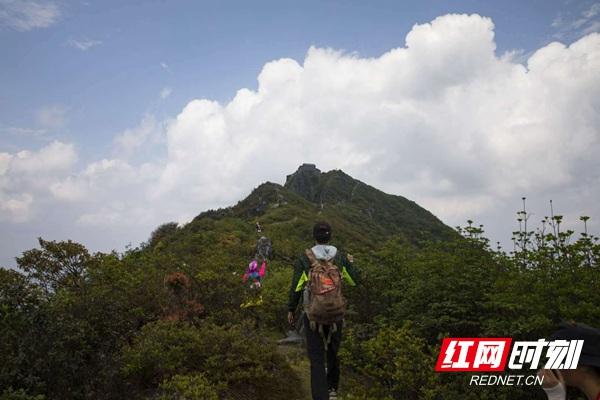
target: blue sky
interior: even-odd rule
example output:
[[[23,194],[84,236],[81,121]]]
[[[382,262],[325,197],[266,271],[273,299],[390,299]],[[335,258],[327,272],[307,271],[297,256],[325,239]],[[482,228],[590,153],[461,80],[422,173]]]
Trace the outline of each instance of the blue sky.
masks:
[[[198,185],[197,191],[185,191],[174,184],[159,192],[186,197],[185,205],[172,203],[182,211],[162,214],[155,207],[148,212],[154,217],[136,227],[86,225],[83,221],[97,221],[99,208],[118,220],[116,210],[127,209],[136,199],[114,193],[117,203],[106,205],[71,193],[76,181],[90,179],[98,169],[122,168],[137,176],[160,175],[163,183],[173,171],[187,171],[174,161],[177,140],[190,137],[169,124],[189,111],[194,99],[214,100],[223,106],[230,104],[242,87],[258,93],[258,77],[270,61],[290,58],[302,65],[311,49],[334,49],[350,60],[376,60],[394,49],[406,47],[406,38],[415,25],[425,25],[446,14],[474,14],[489,18],[493,25],[478,20],[484,31],[493,29],[496,61],[502,65],[503,56],[509,53],[511,66],[526,65],[531,56],[556,40],[567,46],[599,30],[600,3],[592,1],[380,1],[263,2],[135,1],[0,0],[0,155],[4,152],[8,164],[4,186],[0,185],[0,199],[7,213],[2,233],[9,238],[0,249],[0,264],[12,264],[12,258],[33,245],[40,234],[50,239],[79,238],[93,249],[106,250],[146,239],[153,225],[174,218],[181,222],[208,207],[235,203],[239,196],[267,178],[282,181],[290,171],[287,163],[257,166],[250,175],[238,166],[230,166],[233,176],[223,194],[199,194],[206,185],[200,176],[180,185]],[[324,167],[344,167],[348,172],[386,190],[421,201],[450,224],[464,220],[465,214],[439,204],[464,203],[455,193],[467,191],[474,200],[473,213],[492,225],[493,235],[506,237],[511,228],[500,214],[517,205],[523,190],[511,194],[516,202],[503,202],[501,206],[489,205],[495,193],[473,183],[479,180],[460,169],[467,155],[455,163],[456,175],[444,177],[442,172],[449,166],[424,173],[421,181],[431,179],[439,189],[425,193],[402,177],[394,178],[393,164],[383,166],[368,162],[379,151],[355,155],[356,162],[341,161]],[[54,164],[58,173],[38,181],[18,173],[34,167],[14,167],[19,152],[26,151],[21,160],[44,150],[70,162]],[[531,190],[539,205],[568,187],[567,179],[557,180]],[[597,121],[587,115],[583,130],[590,128],[588,146],[597,139]],[[597,210],[590,202],[573,203],[572,213],[593,213]],[[282,62],[275,67],[277,74],[295,74],[294,67]],[[466,18],[434,29],[460,29],[461,23],[470,26]],[[243,135],[228,132],[235,144],[245,143]],[[596,42],[589,42],[582,55],[597,51]],[[571,177],[585,166],[567,164]],[[586,179],[597,184],[597,172],[588,170]],[[445,74],[443,65],[430,81],[434,81]],[[246,123],[259,126],[259,118],[250,116]],[[590,96],[592,108],[596,103],[595,90]],[[421,38],[414,47],[423,46],[428,40]],[[307,160],[295,153],[294,162]],[[478,60],[476,52],[463,55]],[[106,187],[101,192],[105,194],[116,189]],[[71,215],[62,208],[79,210]],[[210,135],[200,128],[196,135]],[[282,130],[289,127],[289,122],[282,122]],[[565,166],[573,156],[565,155]],[[333,119],[327,126],[338,126]],[[152,190],[147,186],[133,190]],[[219,168],[217,163],[206,168]]]

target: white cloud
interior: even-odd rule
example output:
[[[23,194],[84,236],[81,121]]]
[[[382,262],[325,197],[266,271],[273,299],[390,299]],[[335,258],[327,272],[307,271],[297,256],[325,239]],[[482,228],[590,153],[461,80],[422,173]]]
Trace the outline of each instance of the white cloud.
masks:
[[[166,122],[158,122],[153,114],[146,114],[142,119],[140,123],[137,127],[131,129],[127,129],[115,137],[113,141],[113,152],[118,158],[128,159],[137,153],[145,153],[144,156],[148,157],[149,148],[164,144],[164,131]]]
[[[165,62],[161,62],[160,64],[161,68],[166,69],[164,70],[169,70],[169,65]]]
[[[29,31],[38,28],[43,28],[48,27],[56,23],[61,14],[59,7],[56,3],[47,1],[17,0],[0,0],[0,24],[7,26],[18,31]]]
[[[102,226],[114,229],[127,229],[142,226],[147,229],[158,221],[163,211],[158,208],[160,203],[152,200],[152,194],[155,190],[156,178],[159,173],[158,166],[151,164],[145,164],[135,167],[125,161],[117,159],[104,159],[88,165],[84,170],[65,179],[54,185],[52,193],[58,200],[67,201],[79,211],[73,216],[75,224],[83,226]]]
[[[303,62],[284,58],[266,63],[258,77],[258,90],[240,89],[231,101],[223,104],[207,99],[192,100],[173,120],[162,123],[147,115],[138,126],[115,137],[113,158],[92,162],[80,171],[56,169],[55,179],[45,179],[47,199],[64,205],[62,222],[87,230],[97,244],[126,231],[132,241],[146,239],[152,227],[169,220],[184,222],[205,209],[234,204],[259,183],[268,180],[280,182],[302,162],[314,162],[323,170],[338,168],[378,188],[414,199],[453,226],[471,217],[493,222],[504,236],[513,229],[507,221],[519,205],[521,195],[545,201],[552,197],[566,215],[586,214],[600,219],[600,158],[600,114],[600,34],[591,34],[567,46],[556,41],[533,52],[523,64],[510,55],[496,56],[492,20],[475,15],[446,15],[427,24],[415,25],[406,38],[406,45],[370,59],[329,49],[310,48]],[[22,186],[12,198],[27,204],[25,194],[32,193],[34,206],[41,186]],[[0,157],[0,169],[10,170],[16,153]],[[163,155],[145,150],[149,142],[164,149]],[[99,228],[106,229],[103,240],[92,235]],[[134,162],[132,154],[142,156]]]
[[[160,92],[160,96],[163,100],[169,97],[172,93],[172,88],[168,87],[164,87]]]
[[[30,216],[30,207],[33,201],[32,195],[28,193],[22,193],[15,196],[8,196],[0,192],[0,220],[2,220],[4,216],[10,216],[9,220],[13,222],[23,222],[28,220]]]
[[[13,157],[13,155],[6,153],[0,153],[0,176],[5,175],[9,167],[11,161]]]
[[[0,153],[0,221],[25,222],[30,220],[33,215],[32,207],[35,205],[36,199],[44,199],[48,197],[50,188],[66,175],[74,166],[78,159],[73,146],[55,141],[37,151],[24,150],[14,154]]]
[[[101,45],[103,42],[99,40],[85,39],[81,39],[79,40],[75,39],[71,39],[66,42],[68,46],[75,48],[82,51],[86,51],[91,48],[94,47]]]
[[[311,48],[302,66],[293,60],[283,59],[266,64],[259,76],[258,91],[243,90],[227,105],[199,99],[188,104],[168,130],[169,158],[159,188],[183,198],[192,198],[202,191],[216,203],[232,202],[258,181],[266,178],[280,180],[283,172],[292,171],[300,162],[313,161],[325,169],[340,168],[389,190],[418,198],[446,218],[478,215],[495,207],[493,201],[480,202],[478,207],[471,206],[473,195],[504,199],[549,188],[557,190],[579,184],[578,174],[584,163],[593,172],[598,142],[598,118],[594,107],[600,96],[599,60],[600,35],[591,35],[568,47],[555,42],[539,50],[529,58],[528,67],[496,56],[492,21],[478,16],[448,15],[435,20],[430,24],[416,25],[407,36],[406,47],[394,49],[378,58],[366,59],[326,49]],[[452,198],[453,207],[443,206],[445,197]]]
[[[70,169],[76,161],[77,157],[73,145],[63,143],[55,141],[36,152],[25,150],[19,152],[11,156],[8,168],[9,172],[16,175],[25,174],[48,174],[61,173]]]
[[[339,168],[390,191],[419,199],[447,220],[479,215],[494,209],[497,202],[542,190],[561,190],[582,184],[580,170],[598,171],[594,155],[598,148],[598,118],[593,105],[600,101],[600,79],[596,73],[600,68],[600,35],[591,35],[567,47],[556,42],[538,50],[529,59],[527,67],[496,55],[492,21],[478,16],[448,15],[435,20],[430,24],[416,25],[407,36],[406,47],[396,48],[377,58],[366,59],[327,49],[311,48],[302,66],[293,60],[283,59],[266,64],[258,79],[258,91],[242,89],[230,103],[224,105],[206,100],[197,100],[188,104],[168,129],[169,158],[161,179],[160,189],[182,198],[201,196],[219,204],[233,203],[258,181],[269,179],[280,181],[284,172],[292,171],[301,162],[314,161],[323,169]],[[471,199],[481,197],[476,208]]]
[[[85,189],[75,177],[69,176],[62,180],[53,183],[50,187],[50,191],[55,198],[68,202],[74,202],[86,199],[86,194]]]

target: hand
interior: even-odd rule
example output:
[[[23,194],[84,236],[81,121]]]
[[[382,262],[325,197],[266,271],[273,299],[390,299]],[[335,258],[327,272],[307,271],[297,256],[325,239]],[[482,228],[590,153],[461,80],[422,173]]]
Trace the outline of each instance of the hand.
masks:
[[[543,377],[543,388],[552,388],[556,386],[560,383],[564,384],[564,380],[559,370],[554,371],[546,369],[540,369],[537,373],[539,377]]]
[[[546,394],[549,400],[566,400],[566,386],[564,382],[564,378],[560,372],[561,371],[555,370],[542,369],[537,372],[538,376],[543,378],[543,382],[542,387]]]
[[[353,263],[354,261],[353,255],[351,254],[347,254],[347,258],[350,263]]]
[[[294,313],[290,311],[288,313],[288,322],[290,326],[290,327],[294,327]]]

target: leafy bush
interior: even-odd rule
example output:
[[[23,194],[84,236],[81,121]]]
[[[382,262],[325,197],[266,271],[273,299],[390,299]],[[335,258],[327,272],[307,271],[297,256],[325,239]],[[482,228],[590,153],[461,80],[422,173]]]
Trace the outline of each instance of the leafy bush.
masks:
[[[46,396],[40,395],[31,395],[27,394],[27,392],[22,389],[16,390],[10,388],[3,391],[0,395],[0,400],[44,400]]]
[[[382,328],[375,337],[365,341],[356,340],[351,331],[346,333],[345,346],[341,353],[345,363],[371,382],[367,384],[353,386],[352,393],[359,398],[380,399],[412,399],[423,398],[422,393],[433,380],[434,376],[432,369],[434,362],[434,356],[428,352],[426,342],[412,333],[407,324],[401,328]]]
[[[165,321],[160,321],[145,325],[132,344],[123,350],[123,374],[141,388],[153,388],[177,375],[189,375],[202,373],[211,384],[228,392],[240,391],[254,393],[268,392],[270,390],[288,390],[287,385],[294,379],[285,361],[276,351],[274,345],[246,326],[238,325],[227,327],[219,326],[205,321],[198,328],[185,323],[173,323]]]
[[[202,374],[197,374],[193,375],[176,375],[160,384],[161,393],[162,392],[158,400],[217,400],[219,399],[217,391]]]

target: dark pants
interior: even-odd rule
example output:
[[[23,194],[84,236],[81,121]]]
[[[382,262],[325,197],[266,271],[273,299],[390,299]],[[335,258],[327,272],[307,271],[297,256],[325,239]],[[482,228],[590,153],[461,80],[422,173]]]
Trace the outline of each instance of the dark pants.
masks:
[[[318,329],[314,331],[310,329],[308,318],[304,314],[304,322],[306,337],[307,351],[311,367],[311,388],[313,400],[329,400],[329,387],[337,390],[338,386],[340,373],[340,366],[339,359],[337,355],[342,337],[342,328],[343,322],[337,322],[337,331],[332,333],[326,352],[323,337],[328,337],[330,326],[323,326],[323,336],[318,332]],[[327,360],[327,371],[325,368],[325,357]]]

